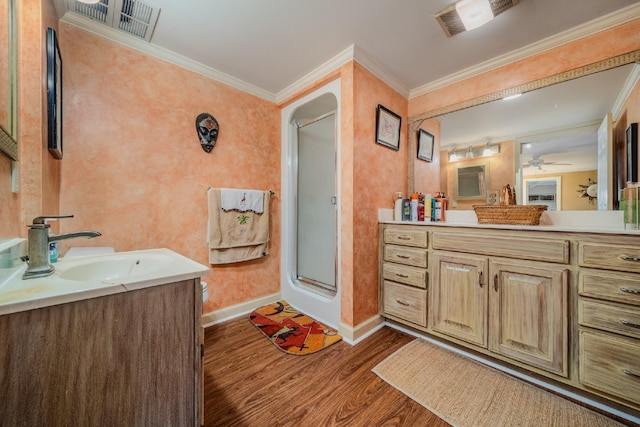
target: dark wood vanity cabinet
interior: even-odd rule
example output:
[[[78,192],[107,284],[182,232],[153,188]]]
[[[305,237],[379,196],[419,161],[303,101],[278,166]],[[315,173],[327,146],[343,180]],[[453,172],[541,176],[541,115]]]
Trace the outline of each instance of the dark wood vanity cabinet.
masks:
[[[201,368],[201,344],[200,323],[202,307],[200,279],[183,281],[0,316],[0,426],[79,426],[83,425],[112,426],[200,426]]]

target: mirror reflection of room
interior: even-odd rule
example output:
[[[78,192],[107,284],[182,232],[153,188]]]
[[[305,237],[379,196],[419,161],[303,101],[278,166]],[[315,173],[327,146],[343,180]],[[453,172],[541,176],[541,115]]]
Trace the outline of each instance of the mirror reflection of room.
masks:
[[[560,177],[556,201],[548,210],[586,210],[615,209],[617,196],[600,192],[600,204],[597,197],[584,197],[581,185],[591,182],[596,184],[607,176],[613,159],[598,158],[598,131],[611,113],[615,116],[630,94],[629,86],[633,87],[633,77],[639,65],[629,64],[525,93],[514,99],[503,99],[436,117],[441,127],[441,183],[455,199],[449,209],[471,209],[473,204],[480,204],[482,198],[470,201],[458,192],[455,173],[469,161],[469,147],[476,154],[470,158],[477,158],[485,144],[501,148],[492,157],[483,157],[491,165],[492,177],[486,183],[486,189],[500,188],[507,183],[516,187],[518,204],[534,204],[524,184],[525,180]],[[548,201],[539,204],[550,205]]]

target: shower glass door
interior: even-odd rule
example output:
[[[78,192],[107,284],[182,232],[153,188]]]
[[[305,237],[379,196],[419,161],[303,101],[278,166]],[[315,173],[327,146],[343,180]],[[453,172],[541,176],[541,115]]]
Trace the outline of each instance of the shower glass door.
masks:
[[[335,294],[336,290],[336,178],[335,112],[323,116],[300,125],[298,131],[297,215],[297,278],[304,285],[324,293]]]

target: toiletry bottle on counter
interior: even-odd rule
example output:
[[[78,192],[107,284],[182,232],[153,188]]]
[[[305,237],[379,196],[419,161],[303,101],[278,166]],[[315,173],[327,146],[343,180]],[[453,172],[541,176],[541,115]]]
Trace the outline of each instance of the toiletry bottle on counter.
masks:
[[[417,221],[418,219],[418,194],[414,193],[411,197],[410,208],[410,221]]]
[[[409,221],[410,219],[410,199],[406,198],[405,198],[403,199],[402,200],[402,221]]]
[[[431,194],[426,194],[424,197],[424,221],[431,221],[432,219],[432,199]]]
[[[395,195],[396,197],[394,203],[394,221],[402,221],[402,200],[403,200],[401,192],[396,192]]]
[[[418,219],[416,219],[420,222],[424,221],[425,207],[425,202],[424,195],[420,194],[419,193],[418,204]]]

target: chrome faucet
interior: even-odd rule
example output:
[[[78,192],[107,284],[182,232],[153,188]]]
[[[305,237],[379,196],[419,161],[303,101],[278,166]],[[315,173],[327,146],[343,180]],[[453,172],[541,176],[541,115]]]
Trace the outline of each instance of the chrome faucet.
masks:
[[[47,216],[37,217],[33,220],[33,224],[28,225],[29,229],[28,234],[28,256],[25,258],[28,264],[27,269],[21,279],[27,279],[50,276],[55,269],[49,260],[49,243],[55,241],[63,240],[80,237],[92,238],[100,236],[101,233],[94,231],[83,231],[57,235],[49,235],[50,225],[45,222],[49,219],[72,218],[74,215],[65,215],[61,216]]]

